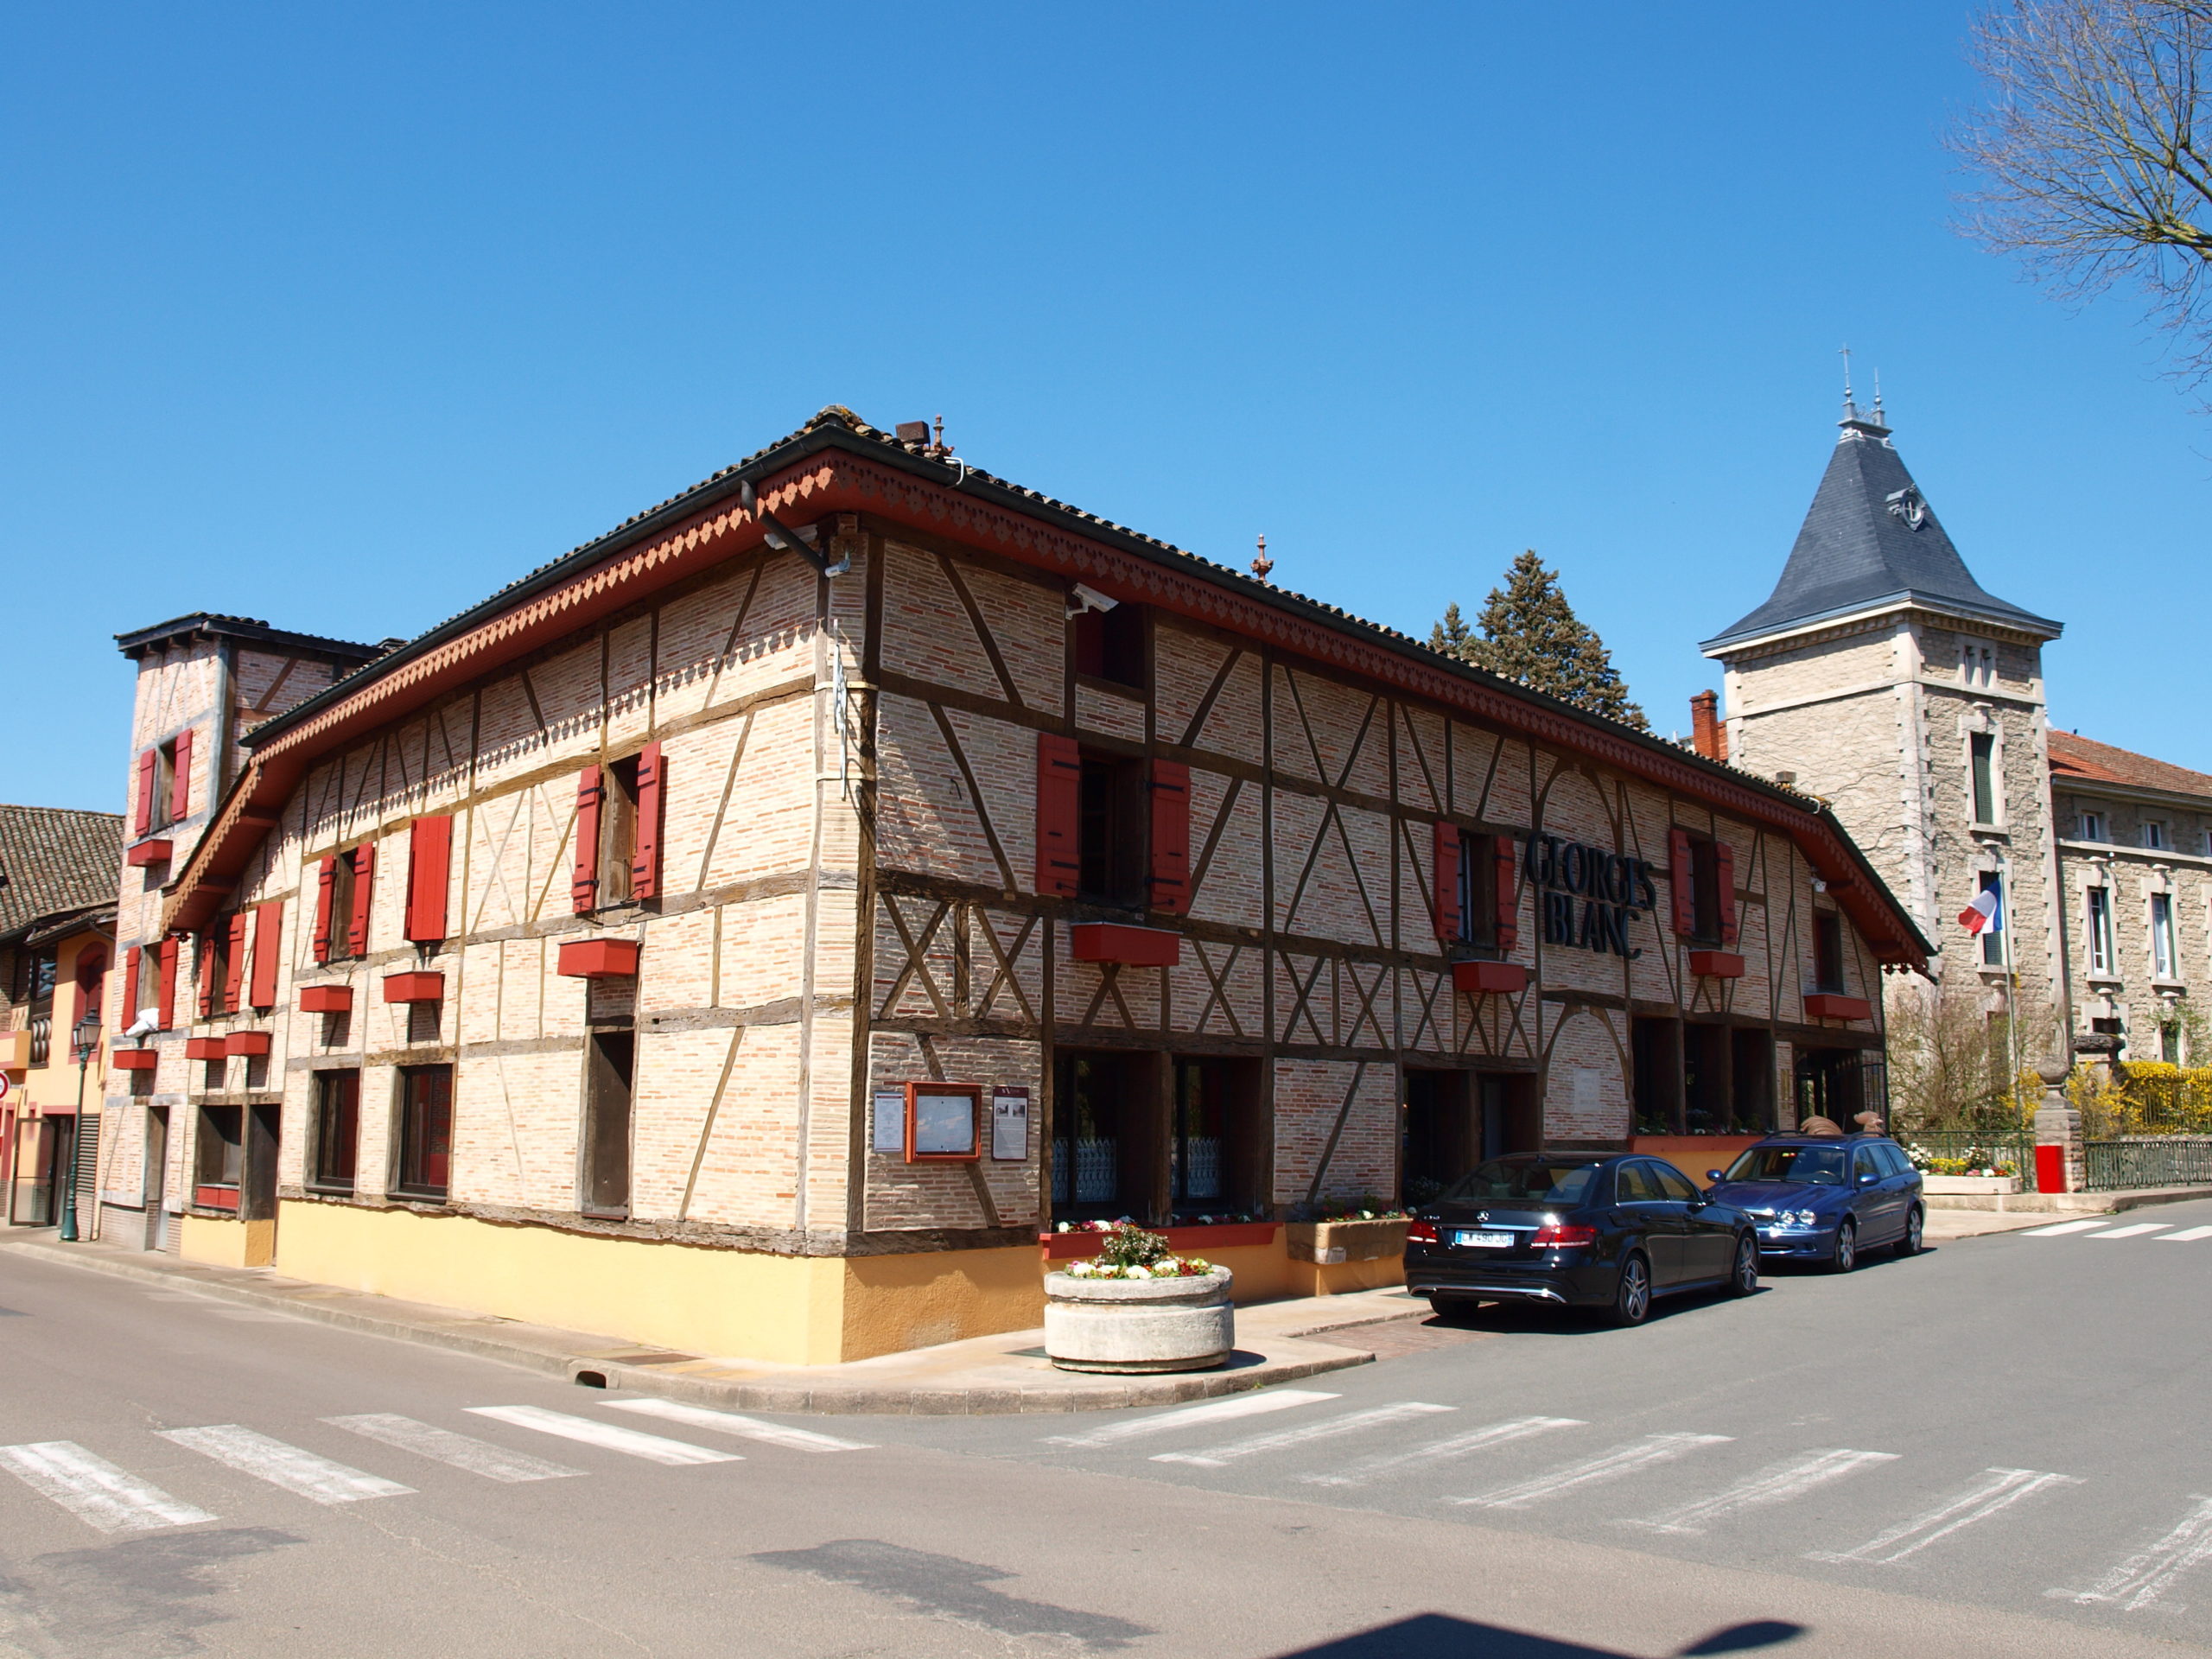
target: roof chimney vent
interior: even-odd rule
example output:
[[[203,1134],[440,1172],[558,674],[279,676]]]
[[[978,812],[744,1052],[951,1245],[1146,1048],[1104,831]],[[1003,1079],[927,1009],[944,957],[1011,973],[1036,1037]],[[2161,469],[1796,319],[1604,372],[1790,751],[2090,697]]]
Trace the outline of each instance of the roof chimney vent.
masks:
[[[1727,757],[1727,733],[1718,715],[1718,695],[1708,689],[1695,695],[1690,699],[1693,715],[1693,746],[1695,753],[1709,760],[1726,763]]]
[[[895,437],[902,443],[927,447],[931,442],[931,432],[929,422],[925,420],[899,423],[895,429]]]

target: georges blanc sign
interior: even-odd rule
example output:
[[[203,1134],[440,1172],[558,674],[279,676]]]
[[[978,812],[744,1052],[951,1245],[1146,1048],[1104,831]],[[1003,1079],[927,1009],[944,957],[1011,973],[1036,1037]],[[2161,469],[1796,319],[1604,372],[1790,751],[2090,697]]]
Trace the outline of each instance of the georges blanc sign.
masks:
[[[1546,944],[1573,946],[1635,960],[1642,951],[1628,944],[1628,925],[1656,904],[1656,885],[1645,861],[1537,832],[1527,837],[1524,851],[1526,874],[1538,890],[1541,936]]]

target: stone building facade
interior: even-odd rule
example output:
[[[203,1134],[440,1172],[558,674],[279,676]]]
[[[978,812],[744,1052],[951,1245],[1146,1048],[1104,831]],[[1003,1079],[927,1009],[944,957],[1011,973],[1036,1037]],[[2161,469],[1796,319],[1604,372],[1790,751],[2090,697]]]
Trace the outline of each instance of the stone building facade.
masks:
[[[705,1353],[829,1362],[1036,1322],[1042,1231],[1058,1221],[1127,1215],[1184,1228],[1253,1295],[1330,1287],[1284,1254],[1282,1220],[1324,1201],[1414,1190],[1505,1147],[1623,1145],[1634,1133],[1787,1123],[1808,1064],[1855,1103],[1881,1058],[1881,974],[1922,965],[1926,943],[1821,804],[1435,655],[1416,643],[977,472],[917,429],[887,435],[832,409],[792,435],[255,725],[231,784],[130,926],[176,963],[168,1026],[112,1106],[115,1182],[166,1197],[188,1254]],[[151,1131],[156,1102],[187,1107],[165,1138]]]
[[[1971,996],[1992,1016],[2012,1014],[2023,1066],[2083,1039],[2139,1033],[2133,1052],[2147,1058],[2171,1046],[2191,977],[2204,984],[2212,918],[2198,882],[2212,865],[2212,779],[2052,728],[2041,653],[2063,626],[1991,594],[1975,580],[1898,454],[1878,407],[1869,414],[1847,402],[1836,446],[1776,588],[1766,602],[1701,647],[1725,669],[1725,722],[1700,733],[1701,748],[1824,798],[1937,949],[1933,977],[1945,993]],[[1975,938],[1956,919],[1986,887],[2003,893],[2005,929]]]

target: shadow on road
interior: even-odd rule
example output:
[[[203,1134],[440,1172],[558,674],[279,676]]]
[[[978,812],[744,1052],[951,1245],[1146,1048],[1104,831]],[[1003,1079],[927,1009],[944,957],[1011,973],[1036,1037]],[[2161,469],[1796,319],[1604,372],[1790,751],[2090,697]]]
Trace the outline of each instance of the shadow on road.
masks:
[[[1430,1612],[1276,1656],[1280,1659],[1645,1659],[1615,1649],[1596,1648],[1445,1615]],[[1728,1627],[1677,1650],[1672,1659],[1732,1654],[1780,1646],[1805,1633],[1805,1627],[1784,1621],[1762,1620]]]

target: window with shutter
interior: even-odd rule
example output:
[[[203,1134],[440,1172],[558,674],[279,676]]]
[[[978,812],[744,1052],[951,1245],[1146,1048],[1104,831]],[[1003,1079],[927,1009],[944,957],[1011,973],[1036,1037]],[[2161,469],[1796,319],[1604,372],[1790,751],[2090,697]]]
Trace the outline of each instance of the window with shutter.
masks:
[[[283,901],[271,899],[257,906],[255,913],[250,1002],[254,1008],[266,1010],[276,1004],[279,963]]]
[[[333,925],[340,859],[335,855],[321,860],[317,888],[312,945],[315,961],[327,963],[333,957]]]
[[[1712,842],[1713,896],[1717,939],[1724,949],[1732,949],[1738,939],[1738,901],[1732,849],[1728,843]]]
[[[176,996],[181,941],[172,938],[163,940],[156,948],[159,963],[158,1018],[160,1027],[166,1031],[175,1027]]]
[[[1038,772],[1036,821],[1036,887],[1040,895],[1073,899],[1079,890],[1081,872],[1079,827],[1083,766],[1078,747],[1073,740],[1056,734],[1039,734],[1038,740]]]
[[[636,760],[634,823],[629,874],[630,896],[639,900],[657,898],[659,893],[665,795],[665,760],[658,741],[646,744]]]
[[[409,870],[404,935],[412,943],[442,942],[448,934],[447,908],[453,819],[451,816],[416,817],[410,825]]]
[[[600,797],[597,818],[595,908],[604,909],[632,900],[639,822],[639,790],[643,756],[637,754],[607,763],[600,770]]]
[[[230,921],[223,957],[224,981],[219,1000],[219,1013],[235,1013],[242,1007],[250,918],[249,912],[241,911],[234,913]]]
[[[1695,937],[1698,931],[1698,909],[1695,875],[1695,863],[1692,839],[1688,830],[1675,827],[1669,831],[1669,853],[1672,931],[1681,937]]]
[[[1515,847],[1512,838],[1502,835],[1491,837],[1491,870],[1493,884],[1493,944],[1501,955],[1509,954],[1518,946],[1517,892]]]
[[[181,821],[189,815],[192,768],[194,733],[190,728],[177,734],[171,747],[171,770],[168,817],[171,822]]]
[[[1150,872],[1151,901],[1154,908],[1176,915],[1188,911],[1191,894],[1190,823],[1191,793],[1189,768],[1179,763],[1155,760],[1151,765],[1150,836]]]
[[[1439,820],[1433,826],[1433,862],[1432,892],[1434,931],[1440,939],[1455,942],[1464,938],[1461,881],[1462,839],[1459,826]]]
[[[157,750],[149,749],[139,757],[137,767],[137,807],[133,833],[144,836],[154,829],[159,757]]]
[[[227,925],[219,920],[198,934],[194,963],[199,1018],[206,1020],[217,1012],[217,1001],[223,976],[222,957],[228,938]]]
[[[353,880],[346,939],[348,955],[357,958],[367,954],[371,915],[373,896],[373,879],[377,849],[375,842],[364,842],[354,849],[352,857]]]
[[[601,768],[595,764],[585,766],[579,775],[574,837],[574,855],[572,871],[572,911],[577,914],[589,913],[598,904],[600,867],[600,825],[602,793]]]
[[[122,1006],[118,1012],[118,1030],[126,1029],[136,1022],[138,1008],[143,950],[141,947],[133,946],[126,950]]]

